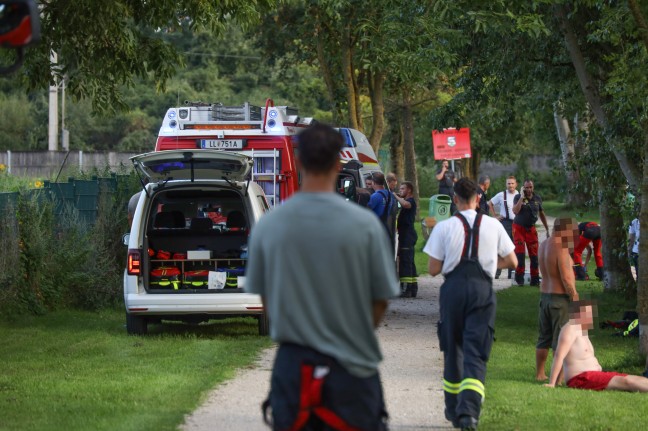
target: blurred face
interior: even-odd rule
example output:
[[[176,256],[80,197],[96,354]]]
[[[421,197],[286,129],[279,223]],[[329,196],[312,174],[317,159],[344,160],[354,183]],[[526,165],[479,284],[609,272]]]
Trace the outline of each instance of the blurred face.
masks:
[[[566,248],[570,250],[574,250],[575,244],[579,237],[578,225],[570,222],[565,225],[563,229],[556,231],[556,235],[560,242],[562,248]]]
[[[449,162],[446,160],[445,159],[442,163],[442,166],[446,168],[450,167],[449,166]]]
[[[533,194],[534,188],[533,182],[529,181],[528,181],[524,183],[524,190],[525,196],[530,196]]]
[[[485,192],[488,191],[488,190],[490,186],[490,182],[491,184],[490,180],[486,180],[482,185],[483,189]]]
[[[372,187],[373,189],[373,180],[368,178],[368,179],[365,180],[366,186],[366,187],[371,189]]]
[[[585,329],[593,329],[594,325],[594,310],[592,305],[584,305],[579,308],[579,312],[573,316],[574,320],[578,323]]]
[[[404,184],[399,187],[399,196],[403,197],[404,198],[408,196],[409,192],[409,188],[405,185]]]
[[[511,193],[513,193],[517,188],[517,181],[514,179],[508,179],[506,180],[506,184],[507,190]]]

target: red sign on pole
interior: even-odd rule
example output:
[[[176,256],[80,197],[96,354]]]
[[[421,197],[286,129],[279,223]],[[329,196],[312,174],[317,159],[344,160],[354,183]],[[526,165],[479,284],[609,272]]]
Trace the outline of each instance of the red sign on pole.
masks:
[[[455,129],[451,127],[440,132],[436,130],[432,130],[433,151],[435,160],[441,160],[445,159],[452,160],[472,157],[471,156],[470,135],[470,128]]]

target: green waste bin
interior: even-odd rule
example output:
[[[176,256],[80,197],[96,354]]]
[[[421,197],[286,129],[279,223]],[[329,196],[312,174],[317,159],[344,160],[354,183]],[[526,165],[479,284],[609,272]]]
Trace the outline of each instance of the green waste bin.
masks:
[[[429,211],[428,216],[435,218],[437,222],[448,219],[451,215],[450,213],[450,209],[452,201],[449,195],[439,194],[431,197],[429,203]]]
[[[447,219],[452,215],[450,213],[451,199],[448,195],[438,194],[440,195],[435,195],[430,198],[428,216],[421,221],[421,230],[426,242],[434,226],[438,222]]]

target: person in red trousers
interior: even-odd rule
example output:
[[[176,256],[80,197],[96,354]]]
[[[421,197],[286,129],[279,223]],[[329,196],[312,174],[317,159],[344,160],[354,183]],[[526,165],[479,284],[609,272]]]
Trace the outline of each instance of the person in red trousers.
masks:
[[[580,234],[579,241],[575,247],[573,256],[574,260],[574,270],[577,280],[586,280],[587,276],[585,267],[583,264],[582,255],[584,250],[592,243],[593,250],[596,266],[595,274],[598,279],[601,280],[603,276],[603,260],[601,252],[602,245],[600,227],[597,223],[585,221],[579,224],[578,229]]]

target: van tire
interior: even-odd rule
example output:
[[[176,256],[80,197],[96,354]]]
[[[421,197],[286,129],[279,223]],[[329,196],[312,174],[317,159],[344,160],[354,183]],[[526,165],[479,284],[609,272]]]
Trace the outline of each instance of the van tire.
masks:
[[[269,334],[269,320],[266,313],[262,313],[264,314],[258,316],[258,332],[260,336],[268,336]]]
[[[127,333],[130,335],[146,335],[148,328],[148,321],[146,317],[126,313],[126,323]]]

